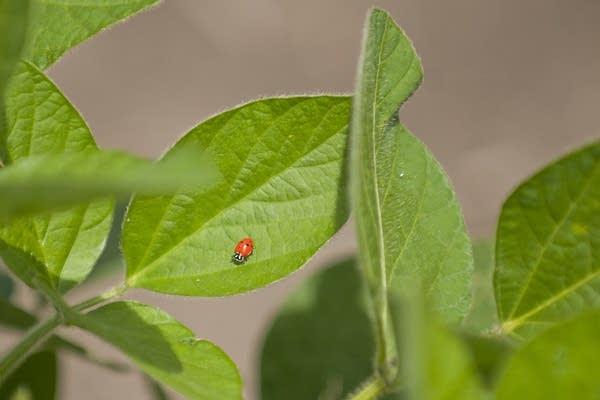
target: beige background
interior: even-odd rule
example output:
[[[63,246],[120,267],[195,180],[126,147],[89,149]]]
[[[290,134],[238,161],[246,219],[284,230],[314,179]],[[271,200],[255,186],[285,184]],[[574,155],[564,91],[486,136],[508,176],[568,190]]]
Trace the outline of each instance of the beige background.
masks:
[[[352,91],[363,22],[367,9],[374,3],[387,9],[412,38],[426,68],[424,85],[406,105],[401,114],[403,122],[433,150],[455,185],[471,234],[479,236],[492,234],[500,204],[515,184],[555,157],[599,136],[597,126],[600,97],[600,53],[597,46],[600,33],[600,3],[596,0],[405,0],[372,2],[363,0],[230,0],[222,1],[166,0],[164,4],[102,34],[75,49],[50,70],[50,75],[86,117],[102,147],[125,149],[145,156],[157,156],[191,127],[212,114],[254,98],[270,95]],[[237,363],[247,384],[247,399],[256,398],[256,359],[262,334],[282,300],[307,274],[355,250],[351,227],[346,227],[302,271],[270,287],[245,295],[220,299],[172,298],[139,291],[131,296],[160,306],[192,328],[200,336],[216,341]],[[63,360],[62,399],[143,399],[148,397],[137,373],[119,375],[66,356]],[[121,356],[98,340],[74,331],[83,340],[97,344],[96,351],[105,356]],[[111,281],[100,281],[97,287],[74,293],[73,299],[84,298],[110,285]]]

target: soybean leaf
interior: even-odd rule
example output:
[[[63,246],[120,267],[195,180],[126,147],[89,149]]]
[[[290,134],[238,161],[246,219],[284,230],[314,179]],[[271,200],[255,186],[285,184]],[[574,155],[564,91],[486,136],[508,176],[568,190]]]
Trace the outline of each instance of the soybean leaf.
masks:
[[[493,280],[494,268],[494,242],[491,240],[478,240],[473,242],[473,252],[474,268],[472,280],[473,280],[473,296],[471,308],[467,316],[463,322],[462,326],[468,330],[474,332],[491,331],[498,323],[498,319],[494,294]]]
[[[45,69],[59,58],[66,51],[103,29],[158,2],[158,0],[32,0],[32,20],[24,58],[30,61],[41,69]]]
[[[422,79],[421,64],[409,40],[385,11],[375,9],[368,15],[352,115],[351,152],[351,196],[356,218],[361,264],[374,301],[376,323],[378,328],[378,366],[389,364],[395,353],[392,346],[394,334],[389,329],[387,298],[389,290],[394,289],[402,293],[421,281],[431,306],[444,320],[456,323],[464,317],[468,310],[470,302],[472,258],[470,245],[460,209],[448,180],[441,167],[424,145],[404,128],[398,120],[398,111],[403,102],[415,91]]]
[[[156,163],[121,152],[92,150],[82,152],[53,155],[33,156],[21,159],[7,167],[0,169],[0,189],[3,195],[0,199],[0,217],[6,218],[55,210],[100,198],[113,197],[127,199],[133,192],[150,195],[173,193],[186,185],[192,185],[201,190],[214,180],[215,174],[205,159],[196,157],[187,157],[187,164],[179,165],[183,160],[180,156],[177,163]]]
[[[6,106],[8,129],[7,143],[10,161],[34,155],[54,155],[62,153],[74,153],[86,150],[92,150],[97,148],[90,131],[85,122],[74,107],[65,97],[50,79],[32,64],[23,61],[18,64],[13,77],[9,83],[6,93]]]
[[[261,355],[261,396],[262,400],[277,399],[341,399],[372,374],[373,338],[367,309],[363,283],[354,262],[346,261],[319,272],[308,279],[288,298],[278,313],[265,338]]]
[[[7,83],[13,72],[14,68],[18,61],[25,38],[28,20],[29,0],[0,0],[0,162],[6,158],[5,138],[6,140],[4,108],[4,94]]]
[[[4,380],[0,386],[0,399],[10,399],[17,395],[21,390],[29,395],[27,398],[33,400],[54,400],[56,396],[57,378],[58,372],[57,358],[55,352],[42,351],[33,354],[26,359],[15,371]]]
[[[498,225],[496,251],[495,291],[499,314],[504,333],[516,332],[526,337],[542,328],[583,311],[598,308],[600,301],[600,142],[596,142],[570,154],[548,166],[520,185],[509,197],[503,206]]]
[[[0,0],[0,98],[4,93],[5,87],[18,61],[25,38],[28,20],[29,0]]]
[[[37,217],[22,218],[0,227],[0,254],[9,268],[21,279],[31,286],[40,287],[34,280],[43,281],[44,285],[64,292],[79,282],[88,274],[102,249],[110,227],[113,208],[113,200],[103,200],[97,202],[82,204],[69,210]],[[9,161],[14,161],[26,157],[77,153],[96,149],[96,145],[86,124],[74,108],[49,79],[31,63],[20,62],[6,92],[6,110],[8,126],[7,148]]]
[[[148,305],[128,301],[112,303],[94,310],[88,314],[74,317],[73,323],[91,332],[120,349],[126,354],[146,373],[167,386],[192,399],[242,399],[241,379],[235,365],[223,351],[209,341],[196,339],[194,333],[164,312]]]
[[[33,325],[36,321],[36,317],[28,312],[16,306],[4,299],[0,298],[0,324],[18,329],[25,329]]]
[[[0,268],[0,299],[5,300],[9,300],[14,292],[14,281]]]
[[[494,389],[509,357],[513,354],[518,344],[506,336],[489,334],[485,335],[466,332],[459,332],[461,340],[468,349],[478,374],[486,388],[490,390]]]
[[[600,354],[600,344],[598,340],[600,336],[600,311],[593,311],[579,316],[573,319],[550,328],[525,345],[509,362],[504,375],[499,382],[497,393],[497,400],[578,399],[597,399],[599,393],[600,371],[598,367],[598,358]]]
[[[348,97],[317,96],[266,99],[249,103],[218,115],[198,125],[180,140],[169,153],[183,149],[200,149],[211,155],[224,178],[222,183],[208,192],[184,191],[173,196],[155,198],[135,197],[129,208],[124,226],[122,242],[127,268],[128,285],[172,294],[214,296],[238,293],[264,286],[289,274],[301,266],[337,231],[347,218],[343,171],[344,152],[347,135],[349,101]],[[236,242],[247,236],[254,238],[255,250],[244,265],[234,264],[231,259]]]
[[[419,400],[449,400],[453,399],[474,400],[489,399],[489,395],[483,388],[472,358],[467,348],[457,336],[440,322],[438,316],[430,312],[424,294],[416,286],[410,291],[406,290],[403,294],[390,292],[389,301],[394,328],[400,373],[391,388],[390,393],[386,399]]]

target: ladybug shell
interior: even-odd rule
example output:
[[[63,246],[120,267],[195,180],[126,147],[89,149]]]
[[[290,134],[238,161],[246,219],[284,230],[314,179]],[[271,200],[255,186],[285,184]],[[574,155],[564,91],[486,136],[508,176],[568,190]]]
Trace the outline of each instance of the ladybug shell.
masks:
[[[234,252],[245,258],[252,254],[254,246],[253,240],[250,238],[245,238],[241,240],[240,240],[236,246]]]

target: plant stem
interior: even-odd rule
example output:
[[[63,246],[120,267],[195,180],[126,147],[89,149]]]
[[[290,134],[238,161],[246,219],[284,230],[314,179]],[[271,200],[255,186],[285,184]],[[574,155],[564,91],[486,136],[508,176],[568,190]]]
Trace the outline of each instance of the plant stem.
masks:
[[[385,389],[385,383],[381,377],[377,375],[362,386],[355,392],[350,395],[347,400],[373,400],[377,399],[381,395],[382,395]]]
[[[122,284],[122,285],[112,288],[101,294],[84,301],[72,307],[77,312],[83,311],[88,309],[94,306],[102,303],[112,298],[122,296],[129,288],[126,284]]]
[[[62,323],[61,315],[57,314],[45,321],[39,323],[31,328],[17,345],[4,355],[0,361],[0,383],[24,360],[36,344],[40,342],[57,327]]]
[[[45,321],[39,323],[30,329],[16,346],[10,350],[4,355],[0,361],[0,383],[17,367],[22,363],[34,347],[38,344],[57,327],[75,317],[77,313],[83,311],[110,299],[121,295],[129,288],[124,283],[123,285],[113,288],[100,295],[91,298],[72,307],[66,304],[61,296],[45,285],[41,285],[40,290],[50,299],[57,310],[57,314]]]

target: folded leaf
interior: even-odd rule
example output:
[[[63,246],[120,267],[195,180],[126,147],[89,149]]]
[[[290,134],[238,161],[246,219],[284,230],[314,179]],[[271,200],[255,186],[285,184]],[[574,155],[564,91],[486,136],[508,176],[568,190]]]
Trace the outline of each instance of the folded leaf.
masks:
[[[552,324],[586,310],[597,309],[600,305],[600,142],[596,142],[570,154],[548,166],[520,185],[509,197],[503,206],[498,225],[496,251],[495,291],[498,311],[504,332],[527,336]]]
[[[344,155],[350,104],[347,97],[316,96],[266,99],[253,102],[218,115],[200,124],[181,139],[168,154],[186,149],[198,149],[210,155],[224,178],[222,183],[208,192],[189,190],[167,197],[135,197],[128,210],[122,240],[129,285],[172,294],[215,296],[239,293],[261,287],[284,277],[302,266],[339,228],[348,219],[343,177]],[[236,242],[245,237],[254,238],[254,252],[244,264],[231,262]]]
[[[194,333],[164,312],[148,305],[128,301],[108,304],[85,315],[78,316],[72,323],[91,332],[120,349],[126,354],[145,372],[161,383],[177,391],[190,399],[242,399],[241,379],[235,365],[223,351],[209,341],[196,339]]]
[[[422,79],[421,65],[410,41],[385,11],[373,9],[368,17],[363,46],[352,115],[351,150],[351,194],[358,235],[360,260],[374,303],[378,335],[377,363],[381,366],[388,365],[395,356],[387,302],[389,291],[393,289],[401,293],[412,288],[416,284],[422,284],[431,307],[446,321],[457,323],[465,316],[470,305],[472,260],[471,248],[459,206],[450,184],[441,167],[424,145],[401,125],[398,119],[398,111],[403,102],[416,90]]]
[[[53,63],[66,51],[103,29],[158,2],[160,0],[85,0],[69,1],[47,0],[32,0],[33,8],[31,28],[28,34],[28,43],[24,58],[32,62],[41,69],[45,69]]]

